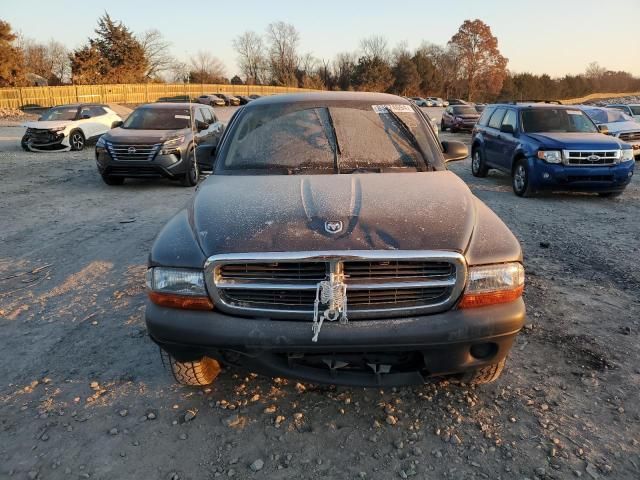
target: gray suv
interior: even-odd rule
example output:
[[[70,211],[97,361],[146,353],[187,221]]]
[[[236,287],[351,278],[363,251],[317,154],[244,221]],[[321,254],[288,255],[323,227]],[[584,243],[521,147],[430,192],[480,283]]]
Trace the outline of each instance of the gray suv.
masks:
[[[213,109],[207,105],[184,103],[155,103],[141,106],[134,110],[128,118],[100,138],[96,144],[95,153],[98,171],[107,185],[122,185],[126,177],[162,177],[178,180],[185,186],[196,186],[201,171],[212,170],[212,155],[197,154],[203,151],[209,151],[218,144],[225,127],[218,119]]]

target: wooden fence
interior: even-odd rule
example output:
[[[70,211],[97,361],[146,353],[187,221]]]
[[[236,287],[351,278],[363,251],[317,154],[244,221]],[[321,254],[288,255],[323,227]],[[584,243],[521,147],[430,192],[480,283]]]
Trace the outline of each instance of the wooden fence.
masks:
[[[225,93],[233,95],[249,95],[253,94],[266,95],[314,91],[310,89],[271,86],[216,84],[150,84],[119,84],[42,87],[0,88],[0,107],[17,108],[38,108],[79,102],[114,103],[130,103],[134,104],[152,102],[165,98],[189,96],[193,98],[203,94],[220,93]]]

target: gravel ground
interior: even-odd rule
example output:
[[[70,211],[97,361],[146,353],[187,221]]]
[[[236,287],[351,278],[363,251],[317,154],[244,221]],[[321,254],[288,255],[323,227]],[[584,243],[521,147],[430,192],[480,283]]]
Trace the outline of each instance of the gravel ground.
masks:
[[[596,478],[635,479],[640,478],[640,356],[639,179],[618,199],[562,194],[524,200],[513,195],[508,176],[494,172],[482,180],[471,177],[469,159],[450,166],[508,224],[523,244],[528,278],[525,294],[530,322],[516,342],[503,376],[496,383],[479,388],[464,388],[439,381],[422,387],[383,390],[336,388],[261,377],[237,370],[225,371],[211,388],[199,390],[177,386],[162,367],[158,352],[145,332],[143,278],[147,253],[158,230],[194,193],[169,181],[129,181],[122,187],[106,187],[97,175],[91,149],[77,153],[46,154],[24,153],[19,148],[20,127],[1,127],[0,132],[0,386],[0,478],[58,479],[99,478],[213,479],[300,478],[383,479],[400,478],[503,479]],[[442,137],[469,140],[469,135],[444,133]],[[233,109],[220,109],[227,118]]]

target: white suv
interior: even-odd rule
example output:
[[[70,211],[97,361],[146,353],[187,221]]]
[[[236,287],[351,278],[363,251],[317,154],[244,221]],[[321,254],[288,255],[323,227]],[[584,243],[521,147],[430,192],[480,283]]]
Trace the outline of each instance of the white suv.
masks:
[[[71,104],[51,108],[37,121],[24,123],[27,130],[21,141],[22,148],[27,151],[65,151],[72,150],[77,151],[82,150],[88,140],[96,139],[109,130],[122,122],[122,118],[107,106],[98,104]]]

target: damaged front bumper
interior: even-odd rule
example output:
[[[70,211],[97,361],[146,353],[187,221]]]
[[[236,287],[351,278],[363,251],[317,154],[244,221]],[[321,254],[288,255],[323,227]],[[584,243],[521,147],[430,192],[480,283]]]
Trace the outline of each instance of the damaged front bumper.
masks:
[[[351,321],[347,324],[325,323],[317,344],[311,341],[311,322],[237,317],[214,311],[197,311],[170,309],[147,302],[146,322],[151,338],[180,361],[188,361],[207,356],[271,376],[284,376],[317,383],[365,386],[396,386],[422,384],[430,377],[460,373],[498,362],[507,355],[515,338],[525,322],[525,307],[522,298],[509,303],[470,309],[452,310],[438,314],[404,318]]]
[[[28,130],[22,138],[21,143],[23,148],[33,151],[66,151],[71,149],[67,136],[62,132],[53,132],[49,131],[31,132]]]

